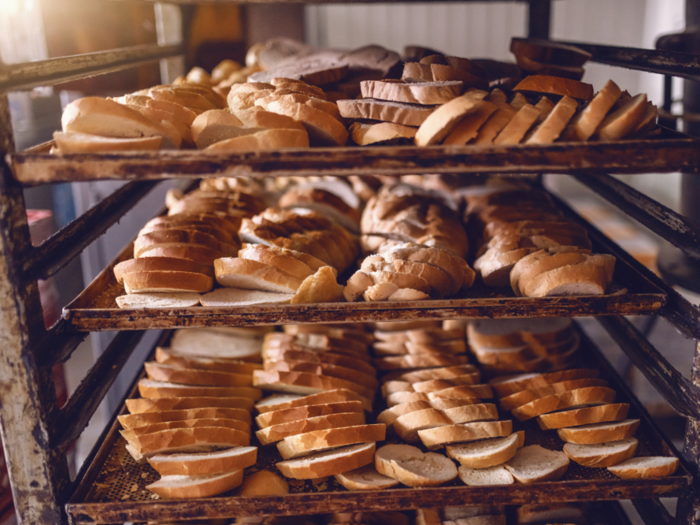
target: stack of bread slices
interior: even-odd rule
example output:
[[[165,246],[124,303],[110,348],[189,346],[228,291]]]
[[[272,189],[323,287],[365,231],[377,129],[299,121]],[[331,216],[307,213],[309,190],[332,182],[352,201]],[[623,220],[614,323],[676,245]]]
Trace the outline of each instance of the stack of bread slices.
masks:
[[[515,56],[517,65],[530,74],[556,76],[580,81],[584,73],[583,65],[591,58],[591,54],[577,47],[545,41],[535,41],[530,39],[512,38],[510,49]]]
[[[569,318],[539,318],[535,319],[492,319],[474,320],[469,323],[467,329],[467,336],[469,348],[486,373],[492,376],[520,372],[535,372],[547,370],[557,370],[569,367],[575,358],[580,342],[579,336],[573,329],[573,324]]]
[[[453,507],[422,509],[416,510],[416,514],[415,525],[506,525],[507,521],[504,506],[461,506],[459,507]]]
[[[130,414],[118,416],[123,429],[120,433],[127,443],[126,449],[138,463],[146,459],[162,477],[157,482],[147,485],[147,489],[163,498],[207,497],[229,491],[242,483],[244,468],[256,464],[257,448],[250,445],[253,404],[262,397],[262,390],[252,387],[254,371],[262,366],[251,361],[256,359],[252,350],[246,354],[237,350],[234,344],[249,335],[242,331],[242,338],[226,331],[209,335],[201,329],[196,338],[210,341],[215,350],[204,356],[188,337],[173,337],[174,348],[157,348],[154,361],[144,363],[147,379],[141,379],[138,384],[141,398],[129,399],[125,403]],[[221,334],[229,339],[227,348],[216,336]],[[231,359],[237,353],[249,360]],[[254,342],[247,345],[253,348]]]
[[[621,477],[655,477],[673,474],[679,464],[675,457],[634,457],[637,451],[638,441],[633,437],[640,424],[640,419],[628,419],[629,404],[615,401],[616,393],[599,375],[597,369],[571,368],[554,372],[496,377],[489,382],[496,393],[502,410],[509,410],[516,419],[523,421],[535,418],[541,430],[557,430],[559,436],[565,443],[563,453],[573,461],[587,467],[608,467],[611,472]]]
[[[139,233],[134,245],[134,259],[118,263],[114,269],[116,280],[124,285],[127,296],[117,297],[117,304],[123,308],[146,307],[185,307],[199,304],[200,294],[210,291],[213,285],[215,259],[236,253],[241,247],[238,231],[242,217],[251,216],[265,208],[264,202],[253,194],[241,192],[211,192],[196,190],[185,195],[175,191],[168,193],[167,203],[169,210],[167,216],[161,216],[149,221]]]
[[[603,295],[612,282],[615,260],[614,256],[607,254],[592,254],[590,241],[584,228],[561,214],[545,191],[514,189],[507,187],[492,186],[477,188],[472,193],[468,192],[465,197],[467,204],[464,218],[479,239],[477,257],[474,266],[487,286],[510,286],[517,296],[536,297],[564,295]]]

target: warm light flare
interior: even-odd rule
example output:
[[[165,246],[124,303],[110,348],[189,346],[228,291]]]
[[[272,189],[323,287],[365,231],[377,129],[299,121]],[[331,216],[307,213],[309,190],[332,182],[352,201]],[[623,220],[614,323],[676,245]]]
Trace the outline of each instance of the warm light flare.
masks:
[[[31,10],[35,8],[35,4],[34,0],[0,0],[0,16],[17,14],[21,11],[26,10]]]

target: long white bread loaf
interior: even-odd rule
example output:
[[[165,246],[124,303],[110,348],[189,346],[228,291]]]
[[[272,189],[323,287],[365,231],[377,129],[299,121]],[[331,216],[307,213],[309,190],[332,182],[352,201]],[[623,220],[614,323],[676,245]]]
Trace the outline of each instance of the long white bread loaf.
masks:
[[[479,469],[497,466],[502,464],[514,457],[517,451],[522,445],[521,435],[518,432],[506,437],[487,439],[480,441],[450,446],[445,447],[448,456],[456,460],[463,466],[474,469]]]
[[[251,398],[235,397],[174,397],[170,398],[151,399],[143,398],[126,399],[125,403],[130,414],[157,412],[204,408],[238,408],[251,411],[255,402]]]
[[[288,437],[313,431],[361,425],[365,424],[364,412],[351,412],[347,413],[342,413],[325,415],[273,425],[260,430],[256,431],[256,436],[263,446],[275,443]]]
[[[501,465],[498,465],[489,467],[476,469],[464,466],[460,466],[458,470],[459,477],[465,484],[470,486],[493,485],[505,485],[514,483],[514,477],[506,468]],[[482,515],[477,518],[484,518]],[[464,521],[460,519],[456,522]]]
[[[189,356],[177,353],[169,348],[157,347],[155,357],[156,361],[159,363],[182,369],[191,369],[217,371],[242,375],[252,375],[253,370],[262,369],[262,364],[223,359],[216,359],[204,357]]]
[[[559,452],[546,449],[538,445],[531,445],[518,450],[513,458],[505,463],[505,468],[509,470],[515,479],[520,482],[526,484],[544,481],[550,481],[560,479],[565,473],[569,465],[569,460],[563,452]]]
[[[614,466],[633,457],[637,451],[638,441],[634,438],[629,438],[623,440],[591,445],[579,445],[566,443],[563,448],[564,453],[573,461],[584,466],[597,468]]]
[[[352,446],[345,448],[330,450],[311,456],[276,463],[276,467],[288,478],[297,479],[315,479],[333,475],[337,475],[347,471],[351,471],[373,463],[376,443],[372,442]]]
[[[149,464],[162,476],[178,475],[183,476],[208,475],[244,469],[255,464],[257,459],[257,447],[236,447],[219,451],[202,453],[157,455],[148,458]]]
[[[240,420],[221,418],[205,418],[203,419],[195,419],[164,422],[144,425],[127,430],[121,431],[122,437],[128,441],[130,441],[137,436],[168,430],[182,428],[211,427],[218,427],[229,428],[243,432],[251,436],[250,424]]]
[[[608,470],[615,475],[624,479],[635,479],[670,476],[677,470],[679,463],[678,459],[674,457],[665,457],[658,456],[654,457],[639,457],[630,459],[622,462],[614,466],[608,467]]]
[[[235,470],[231,472],[198,476],[181,476],[177,475],[165,476],[156,482],[145,487],[150,491],[165,499],[203,498],[220,494],[231,490],[237,487],[242,483],[243,477],[243,470]]]
[[[153,380],[180,384],[214,386],[252,386],[252,378],[251,374],[244,374],[210,370],[192,369],[185,369],[155,362],[147,362],[143,364],[148,378]]]
[[[351,390],[370,400],[374,398],[374,390],[360,384],[330,376],[318,375],[314,373],[293,371],[288,372],[276,370],[256,370],[253,374],[253,382],[255,386],[268,390],[282,392],[288,392],[298,394],[312,394],[335,389],[346,389]]]
[[[277,447],[283,459],[293,459],[326,450],[361,443],[384,441],[386,433],[386,426],[382,424],[363,425],[315,431],[288,437],[278,443]]]
[[[556,430],[560,438],[567,443],[582,444],[596,444],[626,439],[632,437],[638,428],[640,423],[639,419],[629,419],[624,421],[586,425],[578,427],[568,428],[563,428]]]
[[[609,404],[564,411],[540,415],[537,420],[539,425],[543,430],[573,427],[590,424],[625,420],[627,416],[629,408],[629,404],[619,403],[617,404]]]
[[[372,412],[372,405],[370,401],[353,391],[345,389],[336,389],[306,396],[294,396],[290,399],[281,398],[278,402],[262,402],[254,405],[260,414],[278,410],[314,405],[350,401],[359,401],[362,405],[364,410],[368,412]]]
[[[430,452],[425,454],[418,448],[408,445],[387,445],[377,450],[375,457],[375,468],[379,473],[397,480],[403,484],[412,487],[435,486],[440,485],[457,477],[457,469],[452,461],[440,454]]]
[[[262,429],[280,424],[332,414],[355,412],[363,412],[362,404],[358,401],[347,401],[345,402],[327,403],[272,411],[258,415],[255,420],[259,428]]]
[[[147,425],[171,421],[179,421],[199,419],[220,418],[233,419],[243,421],[250,426],[252,419],[249,411],[241,408],[193,408],[191,409],[170,410],[162,411],[137,413],[118,416],[118,420],[124,429],[130,429]]]
[[[480,422],[443,426],[419,431],[418,434],[424,445],[429,449],[436,449],[451,444],[473,441],[490,438],[509,436],[512,432],[512,422],[507,420],[505,421],[498,421]]]
[[[262,398],[262,392],[259,388],[245,387],[230,387],[182,385],[146,379],[141,379],[138,384],[139,392],[142,397],[153,399],[175,397],[246,397],[256,401]]]
[[[371,463],[359,468],[341,473],[335,474],[335,479],[348,490],[380,490],[390,488],[399,484],[399,481],[379,473],[376,469],[373,455]]]
[[[144,457],[149,457],[157,454],[185,452],[205,452],[238,446],[249,446],[250,436],[242,431],[221,427],[195,427],[197,428],[176,429],[166,430],[134,437],[128,442],[130,447],[141,456],[137,461]]]

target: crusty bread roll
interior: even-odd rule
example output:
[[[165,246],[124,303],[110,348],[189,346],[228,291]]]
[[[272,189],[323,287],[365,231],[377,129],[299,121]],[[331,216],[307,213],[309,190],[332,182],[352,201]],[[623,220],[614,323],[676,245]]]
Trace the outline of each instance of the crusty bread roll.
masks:
[[[371,463],[359,468],[336,474],[335,479],[348,490],[380,490],[390,488],[399,484],[399,481],[379,473],[376,469],[374,463],[374,457],[373,455]]]
[[[376,443],[372,442],[352,446],[344,448],[330,450],[306,457],[284,461],[276,463],[277,468],[288,478],[297,479],[315,479],[354,470],[373,463]]]
[[[521,483],[527,484],[536,482],[558,480],[564,475],[569,465],[569,460],[563,452],[559,452],[546,449],[538,445],[531,445],[518,450],[513,458],[505,463],[505,468],[509,470],[514,478]]]
[[[293,129],[280,129],[265,129],[254,133],[237,136],[223,140],[210,145],[205,148],[206,151],[246,151],[273,150],[289,148],[305,148],[309,147],[309,135],[304,131]]]
[[[118,296],[115,300],[119,308],[126,309],[174,308],[186,308],[200,305],[200,294],[192,292],[155,292],[153,293],[141,293]]]
[[[608,468],[610,472],[619,477],[625,479],[634,479],[660,477],[671,476],[677,469],[680,461],[674,457],[651,456],[653,457],[640,457],[629,459]]]
[[[633,436],[640,424],[640,420],[636,419],[630,419],[622,421],[585,425],[571,428],[562,428],[557,430],[558,435],[564,442],[585,445],[592,444],[596,444],[627,439]]]
[[[258,403],[255,406],[259,413],[265,413],[273,411],[306,406],[330,403],[350,401],[359,401],[362,405],[365,411],[372,412],[372,405],[370,401],[353,391],[345,389],[336,389],[306,396],[294,396],[294,398],[279,398],[273,402]]]
[[[132,414],[204,408],[238,408],[250,411],[254,402],[249,398],[237,397],[185,397],[175,398],[167,398],[153,399],[141,398],[127,399],[125,403],[129,412]]]
[[[153,399],[172,397],[245,397],[255,400],[262,399],[262,392],[259,388],[245,387],[221,387],[182,385],[146,379],[141,379],[138,384],[139,392],[142,397]]]
[[[613,466],[634,456],[639,442],[634,438],[629,438],[623,440],[591,445],[579,445],[566,443],[563,448],[564,453],[573,461],[584,466],[596,468],[607,467]]]
[[[550,413],[541,415],[537,419],[539,425],[543,430],[565,428],[597,423],[625,420],[627,416],[629,405],[624,403],[608,404]]]
[[[418,434],[424,445],[429,449],[436,449],[449,444],[473,441],[490,438],[509,436],[512,432],[512,421],[488,421],[486,422],[477,422],[458,425],[447,425],[419,431]]]
[[[453,462],[441,454],[430,452],[425,454],[418,448],[407,445],[386,445],[377,450],[375,456],[375,468],[379,473],[397,480],[406,486],[413,487],[435,486],[440,485],[457,477],[457,470]]]
[[[464,466],[459,466],[458,473],[460,478],[467,486],[496,485],[506,485],[514,483],[514,476],[504,466],[499,465],[476,469]],[[502,516],[502,522],[505,523],[505,516]],[[486,518],[483,516],[478,516],[478,518]],[[482,520],[481,522],[487,523]],[[465,521],[460,519],[459,521]]]
[[[283,459],[287,460],[309,455],[313,453],[335,448],[362,443],[381,441],[385,440],[386,426],[382,424],[375,424],[371,425],[362,425],[314,431],[288,437],[278,443],[277,447]]]
[[[342,402],[328,403],[276,410],[263,413],[257,416],[255,420],[259,428],[261,429],[285,423],[302,420],[306,420],[320,416],[343,413],[358,412],[363,412],[362,404],[358,401],[346,401]]]
[[[479,469],[493,467],[504,463],[514,457],[517,451],[522,445],[521,437],[518,432],[506,437],[487,439],[470,443],[447,446],[446,449],[448,456],[456,460],[463,466],[474,469]]]
[[[246,374],[235,373],[220,371],[196,369],[185,369],[155,362],[145,362],[144,367],[148,378],[153,380],[180,384],[212,386],[252,386],[252,378],[250,373]]]
[[[256,436],[263,446],[275,443],[288,437],[313,431],[344,427],[355,426],[365,424],[364,411],[357,412],[339,413],[317,416],[299,420],[276,424],[256,431]]]
[[[205,407],[203,408],[177,409],[137,413],[133,413],[126,415],[119,415],[118,419],[123,428],[128,430],[147,425],[164,422],[179,421],[198,419],[224,418],[238,420],[250,425],[252,421],[250,413],[248,410],[242,408],[228,407]]]
[[[145,488],[164,499],[202,498],[217,495],[231,490],[237,487],[242,483],[243,477],[243,470],[234,470],[234,471],[216,474],[209,474],[198,476],[181,476],[177,475],[165,476]]]
[[[575,99],[588,100],[593,99],[593,86],[589,84],[574,80],[543,75],[531,75],[523,79],[519,84],[515,86],[514,91],[518,91],[530,93],[559,95],[564,96],[568,96]]]
[[[157,455],[148,458],[149,464],[162,476],[187,476],[208,475],[244,469],[255,464],[257,459],[257,447],[237,447],[218,451],[201,453]]]

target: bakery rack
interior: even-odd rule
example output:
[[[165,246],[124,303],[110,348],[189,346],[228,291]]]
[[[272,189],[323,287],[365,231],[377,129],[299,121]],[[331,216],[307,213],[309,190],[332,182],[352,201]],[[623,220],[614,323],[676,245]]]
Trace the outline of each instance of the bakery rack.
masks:
[[[700,256],[700,227],[607,174],[681,171],[696,175],[700,166],[700,141],[668,130],[659,139],[606,145],[556,144],[548,147],[516,146],[508,160],[498,148],[478,150],[468,147],[334,149],[210,156],[201,152],[48,156],[46,145],[15,153],[6,93],[111,72],[184,54],[184,45],[149,45],[0,67],[0,273],[5,276],[0,282],[0,353],[0,425],[18,520],[20,524],[82,522],[92,519],[80,509],[92,481],[108,457],[114,434],[109,427],[74,481],[69,478],[65,447],[80,435],[146,329],[218,325],[275,324],[289,320],[308,322],[472,317],[479,312],[481,298],[471,298],[367,310],[317,305],[282,311],[252,311],[248,319],[225,312],[219,317],[188,312],[122,320],[111,308],[91,308],[95,287],[89,288],[67,308],[62,319],[48,330],[43,324],[36,281],[55,274],[131,209],[163,178],[215,176],[263,176],[333,174],[343,176],[376,173],[463,173],[471,171],[499,173],[568,173],[693,258]],[[688,418],[681,471],[670,479],[630,483],[597,481],[576,489],[571,485],[556,492],[551,484],[508,489],[508,493],[494,492],[501,502],[615,499],[631,498],[647,524],[700,523],[700,345],[696,352],[691,380],[686,379],[622,316],[633,312],[661,315],[686,336],[700,340],[700,312],[677,292],[589,225],[591,238],[618,257],[629,271],[627,293],[603,297],[597,304],[580,301],[528,305],[516,298],[494,298],[488,315],[499,317],[606,314],[597,318],[632,361],[678,412]],[[22,191],[25,186],[63,181],[81,181],[101,178],[134,179],[37,247],[31,246]],[[593,61],[694,80],[700,79],[700,57],[680,52],[577,44],[592,53]],[[68,359],[88,331],[122,329],[88,373],[64,407],[57,408],[50,366]],[[216,499],[196,502],[149,502],[141,514],[127,514],[135,507],[129,502],[111,503],[99,522],[126,521],[130,517],[175,517],[173,509],[180,505],[179,517],[232,514],[231,504],[253,511],[252,502]],[[522,0],[529,5],[528,37],[549,38],[551,0]],[[425,491],[402,490],[377,496],[377,503],[363,496],[363,505],[406,508]],[[307,513],[308,507],[294,505],[292,497],[276,501],[260,501],[256,513]],[[341,509],[356,496],[346,492],[321,495],[326,509]],[[445,487],[439,501],[458,502],[468,489]],[[679,496],[675,519],[659,501],[660,494]],[[648,417],[649,436],[659,436]],[[199,0],[179,0],[178,4],[194,4]]]

